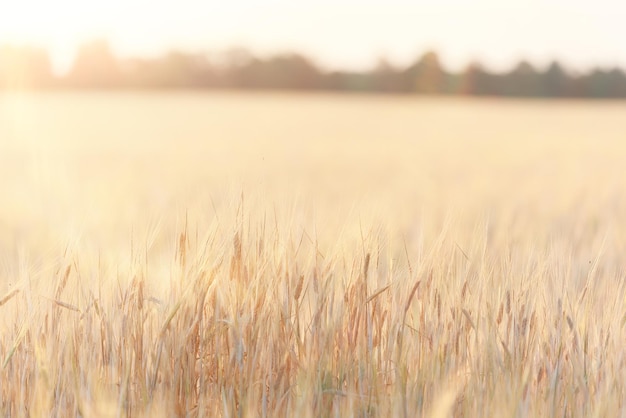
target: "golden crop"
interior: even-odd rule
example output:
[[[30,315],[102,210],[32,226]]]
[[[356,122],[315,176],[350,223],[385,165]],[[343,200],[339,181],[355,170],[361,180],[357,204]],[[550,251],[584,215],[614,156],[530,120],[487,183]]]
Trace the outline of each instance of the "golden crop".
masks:
[[[472,416],[620,416],[626,412],[625,353],[626,180],[625,105],[620,103],[546,102],[317,95],[150,93],[24,93],[0,95],[0,414],[6,416],[299,416],[463,417]]]

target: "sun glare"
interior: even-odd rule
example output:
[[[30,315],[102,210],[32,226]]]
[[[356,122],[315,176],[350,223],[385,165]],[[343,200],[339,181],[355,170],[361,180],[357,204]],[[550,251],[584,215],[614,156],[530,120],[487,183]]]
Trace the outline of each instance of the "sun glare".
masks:
[[[438,1],[376,0],[235,0],[227,1],[193,0],[2,0],[0,4],[0,44],[25,44],[46,47],[56,65],[61,61],[68,65],[78,44],[95,39],[107,39],[119,55],[154,55],[170,49],[210,50],[242,45],[261,54],[291,49],[310,55],[324,65],[347,68],[374,65],[377,55],[383,55],[396,65],[409,65],[420,50],[438,49],[445,64],[460,70],[473,60],[480,59],[491,69],[506,70],[522,57],[544,67],[553,59],[566,60],[580,70],[596,65],[626,65],[617,40],[623,38],[623,7],[608,5],[609,0],[600,0],[585,7],[582,2],[512,0],[505,2],[494,0],[442,0]],[[595,3],[605,3],[605,7],[598,7]]]
[[[0,5],[0,36],[5,41],[20,43],[54,43],[71,35],[75,35],[88,24],[91,17],[85,3],[77,0],[67,0],[54,2],[34,1],[11,1]]]
[[[123,38],[125,43],[136,45],[141,49],[146,16],[154,17],[152,13],[148,14],[148,3],[141,1],[127,3],[120,1],[98,2],[94,1],[68,0],[51,1],[39,0],[27,0],[23,1],[0,2],[0,45],[26,45],[47,48],[56,72],[63,72],[71,62],[76,48],[82,43],[95,39],[115,40],[119,44],[119,37]]]

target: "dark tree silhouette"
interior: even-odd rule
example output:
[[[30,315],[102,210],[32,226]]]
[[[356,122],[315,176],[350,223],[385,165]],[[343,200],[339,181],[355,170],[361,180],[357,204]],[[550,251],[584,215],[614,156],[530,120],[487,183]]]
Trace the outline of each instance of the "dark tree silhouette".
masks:
[[[623,72],[617,69],[615,69],[610,71],[596,70],[582,78],[581,82],[583,85],[583,95],[587,97],[596,98],[611,98],[624,97],[626,94],[626,80]]]
[[[461,77],[460,88],[458,92],[465,95],[492,95],[496,93],[496,78],[485,70],[480,63],[476,62],[470,63]]]
[[[553,61],[542,75],[541,92],[544,96],[551,97],[564,97],[572,95],[569,77],[558,62]]]
[[[254,58],[245,64],[233,69],[231,75],[232,83],[237,87],[260,89],[313,89],[321,87],[321,76],[319,70],[306,58],[297,54],[284,54],[265,60]]]
[[[383,58],[370,71],[323,71],[305,56],[293,53],[276,55],[268,58],[258,58],[244,48],[234,48],[220,54],[194,53],[172,51],[160,57],[148,59],[143,58],[119,59],[105,40],[96,40],[79,47],[73,66],[67,75],[60,77],[53,75],[50,60],[45,50],[31,47],[0,47],[0,89],[17,88],[105,88],[109,89],[134,88],[154,89],[165,88],[212,88],[322,90],[416,94],[455,94],[485,96],[534,97],[552,97],[626,98],[626,75],[621,69],[601,70],[597,69],[585,74],[571,75],[557,62],[552,62],[545,70],[539,71],[528,62],[522,61],[509,72],[493,74],[476,62],[469,65],[464,72],[448,73],[441,64],[438,55],[433,51],[426,52],[406,68],[396,68]]]
[[[437,54],[432,51],[424,53],[420,59],[406,69],[404,72],[407,90],[419,93],[428,94],[435,94],[445,91],[445,84],[446,75],[441,66]]]
[[[381,57],[371,74],[371,88],[373,91],[384,92],[403,92],[404,90],[399,70],[389,63],[388,59]]]
[[[513,70],[502,77],[499,84],[499,93],[508,96],[522,96],[531,97],[540,96],[542,92],[541,78],[540,75],[531,64],[526,61],[521,61]]]

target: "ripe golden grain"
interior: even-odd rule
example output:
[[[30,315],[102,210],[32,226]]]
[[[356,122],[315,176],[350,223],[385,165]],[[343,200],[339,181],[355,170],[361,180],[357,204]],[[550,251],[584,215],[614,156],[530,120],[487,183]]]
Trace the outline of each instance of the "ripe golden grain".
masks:
[[[626,368],[623,353],[626,289],[623,285],[623,241],[617,232],[626,228],[626,217],[619,209],[626,183],[620,176],[625,153],[622,103],[588,106],[569,103],[433,101],[425,98],[301,97],[295,107],[291,96],[182,95],[159,102],[160,95],[125,95],[124,104],[108,95],[48,95],[43,99],[23,97],[36,112],[20,116],[6,106],[6,96],[0,95],[0,184],[4,204],[0,206],[0,275],[20,283],[12,289],[3,281],[0,300],[0,416],[213,416],[217,417],[312,416],[406,417],[436,414],[443,416],[619,416],[622,411]],[[29,148],[19,144],[41,144],[41,156],[29,161]]]

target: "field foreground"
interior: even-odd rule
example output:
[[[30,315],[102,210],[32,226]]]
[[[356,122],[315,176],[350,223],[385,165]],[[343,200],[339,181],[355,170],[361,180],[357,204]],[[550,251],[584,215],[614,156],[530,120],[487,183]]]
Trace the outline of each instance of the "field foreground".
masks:
[[[432,416],[626,416],[626,268],[626,188],[623,116],[626,104],[484,102],[361,97],[238,95],[115,95],[95,94],[0,95],[0,413],[4,416]]]

